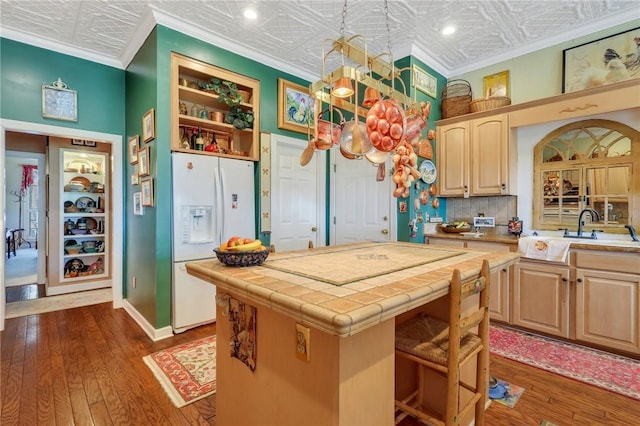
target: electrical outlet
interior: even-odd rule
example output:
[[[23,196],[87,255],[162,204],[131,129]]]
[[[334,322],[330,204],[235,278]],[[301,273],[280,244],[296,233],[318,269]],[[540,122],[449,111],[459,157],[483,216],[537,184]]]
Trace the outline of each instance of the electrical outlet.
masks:
[[[296,357],[303,361],[310,362],[310,329],[300,324],[296,324]]]
[[[135,276],[133,276],[132,281],[132,286],[135,290],[137,284],[137,280]]]

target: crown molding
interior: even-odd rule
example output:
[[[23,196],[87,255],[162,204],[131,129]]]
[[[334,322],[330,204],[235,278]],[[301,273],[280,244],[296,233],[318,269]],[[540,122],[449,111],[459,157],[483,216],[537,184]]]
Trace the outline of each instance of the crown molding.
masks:
[[[240,46],[233,40],[213,34],[206,30],[194,27],[182,20],[178,19],[173,16],[154,9],[153,13],[156,23],[189,36],[208,43],[238,55],[271,67],[279,71],[282,71],[308,81],[314,81],[320,78],[320,74],[314,74],[292,64],[245,47]]]
[[[36,37],[17,30],[2,27],[0,30],[0,37],[9,39],[26,44],[60,53],[117,68],[122,68],[122,64],[117,59],[88,50],[79,48],[63,43],[40,37]]]
[[[126,44],[122,53],[119,58],[122,68],[126,69],[127,68],[150,34],[156,26],[156,21],[154,16],[154,12],[151,7],[148,6],[140,21],[136,26],[136,30]]]

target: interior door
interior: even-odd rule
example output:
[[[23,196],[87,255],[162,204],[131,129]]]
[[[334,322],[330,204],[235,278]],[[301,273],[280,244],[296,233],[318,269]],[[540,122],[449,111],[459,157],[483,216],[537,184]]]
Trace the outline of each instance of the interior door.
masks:
[[[358,241],[392,241],[396,239],[394,210],[391,205],[395,203],[390,176],[390,158],[386,162],[386,178],[382,181],[375,180],[379,169],[366,159],[356,160],[348,160],[339,153],[333,153],[335,167],[332,174],[332,189],[334,210],[333,221],[332,244],[339,244]]]
[[[272,178],[271,209],[272,224],[271,243],[275,245],[277,252],[308,248],[310,243],[314,246],[324,245],[323,230],[321,223],[324,217],[323,211],[325,207],[320,194],[324,193],[323,165],[325,164],[325,155],[317,150],[312,160],[304,167],[300,165],[300,155],[307,144],[306,140],[296,139],[273,134],[271,148],[271,174]]]

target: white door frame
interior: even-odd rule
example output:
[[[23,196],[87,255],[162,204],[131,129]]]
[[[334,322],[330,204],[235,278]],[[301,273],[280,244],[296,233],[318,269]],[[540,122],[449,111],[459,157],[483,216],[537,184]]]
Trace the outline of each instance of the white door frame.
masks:
[[[327,244],[326,239],[326,206],[325,202],[326,186],[326,151],[315,151],[313,161],[318,161],[317,174],[317,192],[316,206],[317,212],[317,246],[324,246]],[[308,142],[306,140],[294,138],[277,134],[271,134],[271,151],[272,165],[274,164],[273,159],[277,158],[278,148],[278,144],[285,144],[293,146],[299,146],[301,154]],[[278,171],[272,166],[271,174],[272,178],[271,197],[272,200],[279,196],[274,185],[278,177]],[[274,215],[278,213],[273,209],[273,202],[271,207],[272,227],[275,222]]]
[[[111,157],[112,196],[113,200],[112,217],[113,222],[112,243],[113,260],[112,265],[112,288],[113,308],[122,308],[122,295],[123,253],[124,249],[122,232],[116,231],[123,229],[123,194],[125,189],[122,177],[123,171],[123,145],[122,136],[118,135],[35,123],[4,119],[0,119],[0,170],[5,171],[5,135],[7,131],[11,131],[23,133],[34,133],[42,135],[76,139],[90,139],[112,144]],[[2,194],[0,198],[0,209],[3,213],[0,217],[0,228],[4,229],[5,221],[5,200],[6,184],[3,172],[0,176],[0,190]],[[0,303],[0,331],[4,330],[5,324],[5,285],[3,279],[0,285],[0,293],[2,297]],[[0,276],[4,276],[5,270],[5,257],[4,252],[0,264]]]

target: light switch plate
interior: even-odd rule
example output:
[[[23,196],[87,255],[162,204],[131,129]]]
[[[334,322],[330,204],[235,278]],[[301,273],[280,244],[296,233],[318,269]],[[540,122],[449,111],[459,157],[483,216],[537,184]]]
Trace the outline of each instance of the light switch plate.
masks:
[[[301,360],[306,362],[310,362],[310,329],[307,327],[300,324],[296,324],[296,357]]]

